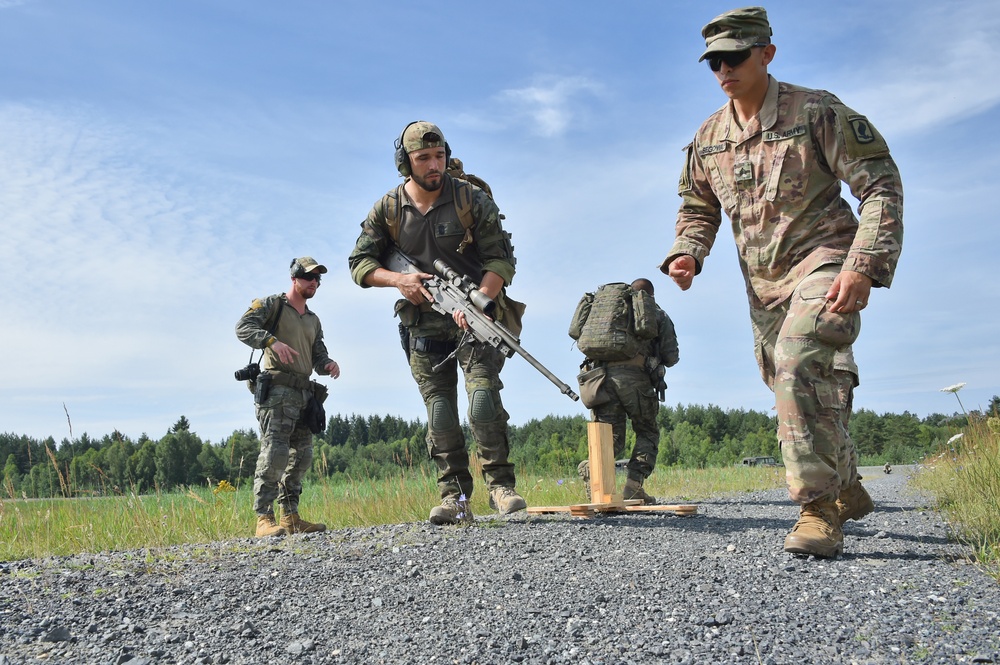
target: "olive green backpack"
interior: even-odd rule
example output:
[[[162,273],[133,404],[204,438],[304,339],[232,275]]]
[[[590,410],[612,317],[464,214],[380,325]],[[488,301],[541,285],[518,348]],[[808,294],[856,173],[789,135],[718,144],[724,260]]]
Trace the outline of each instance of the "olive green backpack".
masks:
[[[641,350],[644,342],[655,337],[658,331],[654,298],[642,290],[634,290],[626,283],[609,283],[599,287],[596,292],[585,294],[578,303],[569,328],[569,336],[575,340],[579,349],[588,359],[603,361],[621,361],[633,359]]]

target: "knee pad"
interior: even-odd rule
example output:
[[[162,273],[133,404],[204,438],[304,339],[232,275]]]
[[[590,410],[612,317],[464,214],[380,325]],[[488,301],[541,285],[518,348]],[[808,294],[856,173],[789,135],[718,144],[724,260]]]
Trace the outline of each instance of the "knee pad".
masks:
[[[442,431],[452,429],[458,425],[457,418],[457,407],[444,397],[438,396],[432,398],[428,405],[428,411],[429,429],[433,431]]]
[[[470,420],[474,422],[491,422],[497,418],[497,408],[493,399],[492,392],[486,389],[477,389],[472,392],[470,403]]]

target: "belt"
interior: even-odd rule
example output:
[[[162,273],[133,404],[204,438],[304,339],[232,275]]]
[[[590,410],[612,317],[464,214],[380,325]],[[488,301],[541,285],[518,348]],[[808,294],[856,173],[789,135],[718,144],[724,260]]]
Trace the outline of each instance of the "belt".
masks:
[[[641,367],[645,366],[645,356],[641,354],[638,354],[629,360],[617,361],[613,361],[605,363],[605,366],[609,368],[616,367],[630,366]]]
[[[409,341],[409,347],[411,351],[443,355],[448,355],[457,348],[455,343],[451,341],[440,340],[424,337],[411,337]]]
[[[274,370],[268,370],[274,384],[281,385],[301,390],[313,390],[313,382],[307,378],[302,377],[291,373]]]

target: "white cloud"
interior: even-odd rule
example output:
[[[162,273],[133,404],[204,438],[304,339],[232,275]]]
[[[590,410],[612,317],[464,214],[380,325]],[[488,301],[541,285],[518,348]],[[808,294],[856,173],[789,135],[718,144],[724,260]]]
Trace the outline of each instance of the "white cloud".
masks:
[[[581,98],[600,97],[603,93],[603,85],[582,76],[564,77],[539,77],[534,84],[521,88],[503,90],[497,96],[500,114],[505,115],[508,125],[527,119],[532,123],[531,128],[532,133],[545,137],[559,136],[565,133],[574,121],[578,119],[580,112],[577,106]]]
[[[1000,13],[988,10],[976,3],[950,3],[946,5],[924,7],[912,12],[900,12],[894,17],[898,24],[887,38],[892,41],[887,48],[879,49],[877,59],[870,59],[863,48],[846,60],[848,68],[840,70],[841,81],[825,83],[850,105],[879,120],[879,127],[893,127],[893,133],[920,133],[984,113],[1000,104],[1000,87],[991,82],[990,64],[1000,59]]]

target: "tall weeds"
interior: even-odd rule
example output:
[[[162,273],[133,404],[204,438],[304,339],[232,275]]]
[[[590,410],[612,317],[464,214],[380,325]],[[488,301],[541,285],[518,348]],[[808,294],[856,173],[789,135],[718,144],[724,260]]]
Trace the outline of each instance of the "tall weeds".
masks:
[[[965,431],[951,438],[944,449],[924,461],[914,479],[916,485],[932,494],[936,499],[938,507],[948,519],[957,538],[971,547],[977,560],[994,577],[1000,582],[1000,416],[985,419],[979,418],[971,421]]]

